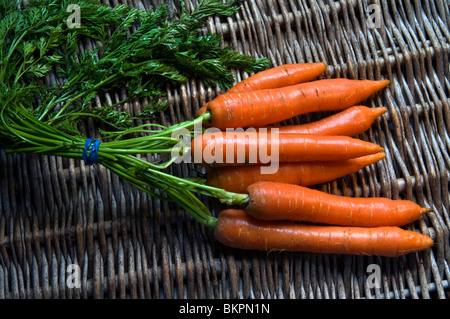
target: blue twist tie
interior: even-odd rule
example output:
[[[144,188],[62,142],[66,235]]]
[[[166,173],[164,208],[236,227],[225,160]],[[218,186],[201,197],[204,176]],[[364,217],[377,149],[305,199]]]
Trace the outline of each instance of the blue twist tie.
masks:
[[[98,162],[98,149],[101,142],[99,140],[88,138],[85,144],[85,147],[82,153],[82,157],[84,161],[87,165],[91,165]],[[88,151],[91,146],[91,150],[88,154]]]

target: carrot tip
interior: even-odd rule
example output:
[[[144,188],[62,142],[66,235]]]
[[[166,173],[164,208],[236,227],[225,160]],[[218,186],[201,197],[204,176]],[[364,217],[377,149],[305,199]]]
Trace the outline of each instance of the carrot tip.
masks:
[[[426,246],[428,248],[432,246],[433,246],[434,243],[433,239],[427,236],[426,237],[424,240],[425,244],[424,242],[424,246]]]
[[[433,212],[433,209],[429,208],[421,208],[420,212],[420,216],[421,215],[428,213]]]
[[[420,247],[419,251],[420,250],[424,250],[429,248],[433,246],[434,242],[433,239],[426,235],[421,235],[420,240],[420,244],[419,242],[418,247]]]
[[[322,65],[323,72],[324,71],[325,71],[327,67],[327,64],[323,62],[321,62],[317,63]]]
[[[358,158],[354,159],[357,161],[360,160],[364,160],[361,162],[363,162],[365,166],[371,164],[367,164],[369,163],[373,164],[385,158],[386,156],[387,155],[383,152],[379,152],[377,153],[371,154]]]
[[[382,151],[380,152],[372,155],[372,157],[374,162],[377,162],[385,158],[386,156],[386,154]]]
[[[372,81],[373,85],[372,87],[373,91],[372,93],[378,92],[379,91],[383,89],[390,84],[390,81],[388,80],[374,80],[376,81]]]
[[[388,111],[387,107],[381,106],[383,107],[379,107],[373,108],[373,112],[376,117],[378,117],[384,114]]]

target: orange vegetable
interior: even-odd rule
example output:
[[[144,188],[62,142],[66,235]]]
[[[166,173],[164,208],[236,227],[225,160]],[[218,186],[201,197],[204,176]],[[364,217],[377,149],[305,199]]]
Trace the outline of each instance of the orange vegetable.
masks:
[[[279,122],[305,113],[321,111],[339,111],[355,105],[369,97],[389,84],[388,80],[373,81],[367,80],[333,79],[325,79],[278,88],[235,93],[223,93],[208,103],[207,110],[211,115],[208,125],[220,129],[247,127],[259,127]]]
[[[232,87],[227,92],[229,93],[265,89],[277,88],[310,81],[316,78],[326,70],[326,64],[321,62],[317,63],[308,63],[286,64],[282,65],[266,70],[257,73],[243,80]],[[206,111],[207,105],[205,105],[196,113],[198,117]]]
[[[268,126],[265,128],[278,128],[279,132],[290,133],[296,133],[322,135],[336,135],[355,136],[369,129],[370,127],[376,119],[387,111],[387,107],[379,107],[371,108],[361,105],[354,106],[317,121],[298,125],[272,126]]]
[[[401,226],[413,222],[423,214],[432,211],[427,208],[423,208],[410,200],[394,200],[379,197],[365,198],[356,198],[331,194],[301,186],[283,183],[269,182],[258,182],[251,185],[246,189],[249,195],[249,203],[245,209],[247,213],[258,219],[265,220],[279,220],[304,221],[316,223],[346,226],[374,227],[381,226]]]
[[[226,165],[252,163],[256,164],[258,163],[263,164],[277,162],[322,161],[329,161],[342,160],[359,157],[384,151],[379,145],[351,137],[343,136],[321,136],[291,133],[269,134],[263,134],[256,132],[218,132],[216,133],[206,133],[196,136],[191,143],[191,151],[195,164],[203,165],[208,164],[219,164]],[[268,158],[261,158],[267,154]]]
[[[262,174],[260,165],[221,166],[209,168],[207,180],[208,185],[236,193],[246,193],[247,187],[254,183],[261,181],[281,182],[286,183],[307,186],[325,183],[341,177],[358,171],[362,168],[377,162],[386,157],[383,152],[346,160],[339,161],[315,162],[279,163],[278,170],[272,174]]]
[[[219,214],[217,223],[214,232],[215,238],[221,243],[230,247],[250,250],[308,252],[334,254],[371,255],[394,257],[427,249],[433,245],[433,240],[429,237],[413,231],[405,230],[395,226],[364,228],[366,227],[346,227],[338,226],[306,225],[293,222],[279,221],[264,221],[255,219],[241,210],[227,209]]]
[[[228,90],[228,93],[250,91],[255,90],[277,88],[288,86],[311,81],[323,73],[326,69],[326,64],[321,62],[317,63],[308,63],[286,64],[282,65],[263,71],[259,72],[248,78],[241,81]]]

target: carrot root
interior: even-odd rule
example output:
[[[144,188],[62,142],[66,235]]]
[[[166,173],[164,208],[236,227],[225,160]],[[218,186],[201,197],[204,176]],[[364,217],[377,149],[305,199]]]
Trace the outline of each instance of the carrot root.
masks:
[[[354,173],[385,158],[385,153],[381,153],[383,152],[341,161],[315,162],[279,163],[277,171],[271,174],[263,174],[262,168],[269,165],[241,165],[209,167],[207,179],[208,185],[215,187],[224,189],[231,192],[240,193],[245,193],[249,185],[261,181],[280,182],[304,186],[308,186],[326,183],[349,174]]]
[[[321,62],[316,63],[309,63],[287,64],[282,65],[266,70],[257,73],[239,82],[229,89],[226,93],[233,93],[256,90],[278,88],[291,85],[308,82],[314,79],[323,73],[326,69],[326,64]],[[207,108],[207,103],[197,111],[197,117],[206,112]]]
[[[297,63],[280,65],[257,73],[243,80],[235,85],[226,92],[230,93],[267,89],[278,88],[306,82],[313,80],[320,75],[326,70],[326,64],[321,62],[316,63]]]
[[[267,126],[264,128],[277,128],[280,133],[295,133],[321,135],[334,135],[355,136],[369,129],[375,120],[388,111],[386,107],[379,107],[371,108],[360,105],[351,107],[340,112],[320,120],[308,123],[296,125],[272,126]]]
[[[196,136],[191,143],[191,147],[194,163],[201,165],[225,165],[262,164],[270,162],[331,161],[350,159],[383,152],[383,148],[377,144],[346,136],[319,136],[304,134],[285,133],[275,134],[262,134],[254,131],[242,132],[223,132],[207,133]],[[267,159],[261,157],[269,157]]]
[[[385,226],[403,226],[416,220],[428,210],[409,200],[394,200],[381,197],[359,198],[336,195],[305,187],[283,183],[269,182],[258,182],[249,186],[247,190],[250,199],[245,211],[256,218],[264,220],[279,220],[304,221],[316,223],[346,226],[372,227]]]
[[[364,80],[334,79],[325,79],[278,88],[234,93],[224,93],[208,103],[207,111],[211,113],[211,120],[208,125],[221,129],[234,128],[259,127],[279,122],[305,113],[321,111],[340,111],[355,105],[371,96],[389,84],[389,80],[380,80],[376,81]]]
[[[307,225],[291,222],[279,221],[271,222],[258,220],[250,216],[241,210],[228,209],[220,212],[214,232],[215,237],[220,243],[233,248],[254,250],[273,251],[305,252],[335,254],[371,255],[391,257],[395,257],[424,250],[433,245],[433,240],[429,237],[413,231],[410,231],[394,226],[366,228],[362,227],[354,227]]]

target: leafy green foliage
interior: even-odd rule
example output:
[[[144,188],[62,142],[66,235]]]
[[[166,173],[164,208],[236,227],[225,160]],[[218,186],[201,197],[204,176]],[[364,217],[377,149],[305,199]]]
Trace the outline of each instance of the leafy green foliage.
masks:
[[[86,139],[78,128],[80,117],[88,116],[101,121],[114,131],[99,130],[103,137],[115,140],[102,142],[98,162],[129,183],[157,198],[176,202],[204,225],[213,227],[216,220],[205,205],[193,193],[199,193],[211,196],[230,204],[240,204],[248,195],[230,193],[191,179],[180,178],[163,172],[177,158],[153,162],[146,161],[134,155],[147,153],[170,154],[180,141],[171,134],[177,130],[192,129],[209,117],[208,112],[194,120],[165,127],[156,124],[132,126],[134,118],[148,118],[163,110],[167,105],[163,98],[168,83],[181,83],[194,76],[208,85],[231,86],[234,80],[229,68],[239,68],[250,72],[268,68],[268,59],[258,59],[238,53],[227,47],[221,47],[222,39],[220,34],[200,34],[206,18],[216,14],[231,15],[238,10],[237,3],[218,0],[202,0],[192,13],[187,11],[182,0],[182,9],[177,17],[172,16],[165,4],[145,12],[123,5],[112,7],[101,5],[98,0],[30,0],[26,1],[0,0],[0,142],[7,153],[16,152],[53,155],[81,159]],[[119,88],[125,88],[129,99],[146,96],[150,97],[150,104],[135,117],[117,107],[122,101],[115,105],[92,106],[94,100],[98,95]],[[77,5],[80,10],[80,27],[69,28],[67,22],[71,12],[66,11],[69,5]],[[54,76],[53,71],[60,77],[54,86],[47,79]],[[93,40],[96,45],[86,47],[86,39]]]
[[[201,34],[207,18],[216,15],[233,15],[239,8],[236,1],[202,0],[192,12],[187,12],[184,1],[180,1],[182,10],[176,17],[165,4],[144,11],[121,4],[113,7],[103,5],[97,0],[29,0],[24,6],[21,1],[0,1],[0,103],[3,115],[0,129],[7,131],[5,111],[18,103],[23,103],[39,120],[74,133],[77,119],[84,115],[94,116],[118,128],[123,128],[132,124],[132,115],[110,109],[92,108],[92,102],[96,95],[118,89],[125,89],[129,99],[148,96],[153,102],[140,114],[139,118],[161,111],[167,104],[157,103],[164,94],[168,83],[181,83],[192,77],[196,77],[207,85],[218,85],[223,88],[231,87],[234,79],[230,69],[237,68],[252,72],[261,70],[270,66],[266,58],[257,59],[234,51],[228,47],[221,47],[222,38],[221,34]],[[79,27],[69,28],[67,22],[72,12],[66,10],[70,4],[78,6],[81,20]],[[51,86],[44,82],[51,71],[55,71],[61,81]],[[86,39],[93,40],[94,47],[86,47]]]

